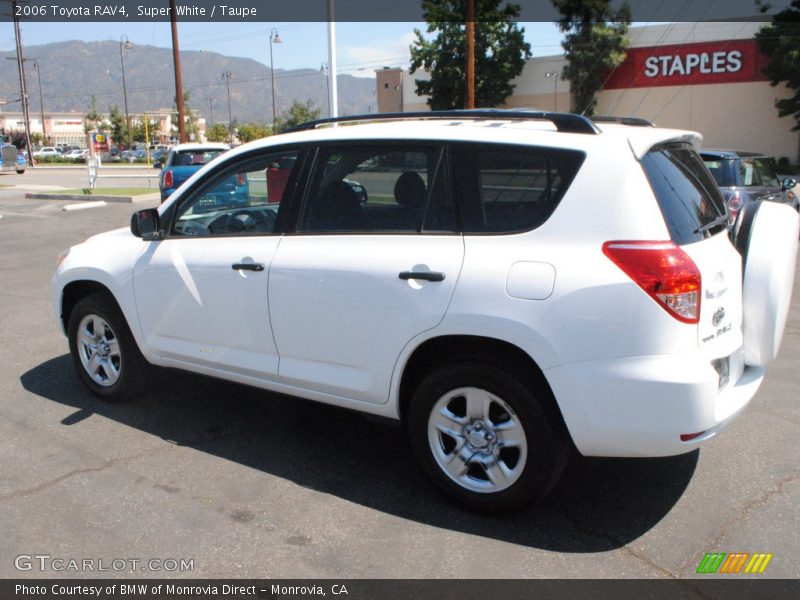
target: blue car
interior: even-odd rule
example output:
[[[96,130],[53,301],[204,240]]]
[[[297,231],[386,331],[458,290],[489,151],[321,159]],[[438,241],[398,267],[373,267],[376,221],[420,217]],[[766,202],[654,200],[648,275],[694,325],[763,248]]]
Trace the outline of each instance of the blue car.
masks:
[[[14,171],[18,174],[24,174],[27,162],[24,153],[20,152],[15,145],[6,142],[4,137],[0,136],[0,171]]]
[[[172,147],[169,151],[163,163],[157,162],[155,166],[162,166],[162,172],[159,181],[162,203],[166,200],[175,190],[203,166],[230,148],[225,144],[182,144]],[[236,195],[237,182],[231,182],[231,192]],[[246,187],[241,190],[241,200],[243,201],[247,198]],[[247,186],[245,181],[239,187]],[[232,198],[228,201],[236,199]]]

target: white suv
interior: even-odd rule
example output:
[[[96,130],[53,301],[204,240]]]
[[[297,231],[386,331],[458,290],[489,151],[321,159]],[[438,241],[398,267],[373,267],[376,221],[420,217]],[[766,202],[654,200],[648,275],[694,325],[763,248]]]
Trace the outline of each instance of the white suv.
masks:
[[[586,456],[665,456],[691,451],[722,430],[753,398],[779,346],[789,306],[800,225],[792,208],[770,203],[746,208],[731,228],[720,192],[696,152],[701,137],[691,132],[591,121],[578,115],[477,111],[380,116],[338,127],[321,122],[242,146],[202,167],[159,208],[135,212],[130,227],[98,235],[63,253],[53,281],[54,312],[68,337],[77,372],[92,392],[111,401],[137,395],[148,382],[145,372],[151,365],[175,367],[403,421],[421,466],[450,497],[477,511],[513,511],[545,495],[557,480],[573,447]]]

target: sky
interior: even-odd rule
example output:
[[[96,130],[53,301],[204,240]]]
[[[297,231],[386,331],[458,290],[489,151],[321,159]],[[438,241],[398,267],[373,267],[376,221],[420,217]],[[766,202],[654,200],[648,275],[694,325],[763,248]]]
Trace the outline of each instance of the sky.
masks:
[[[328,61],[327,44],[327,23],[300,22],[278,23],[178,23],[180,50],[203,50],[230,56],[250,58],[269,66],[269,30],[276,28],[282,43],[272,46],[275,69],[319,68]],[[357,76],[374,76],[374,70],[384,66],[407,67],[409,60],[409,46],[414,39],[414,28],[425,29],[425,23],[370,22],[341,22],[336,25],[337,72]],[[92,41],[117,40],[124,34],[135,44],[171,48],[170,23],[46,23],[22,22],[22,40],[25,48],[41,44],[71,40]],[[551,22],[520,23],[525,29],[525,36],[535,56],[561,54],[561,34]],[[15,47],[13,23],[0,23],[0,50],[13,51]]]

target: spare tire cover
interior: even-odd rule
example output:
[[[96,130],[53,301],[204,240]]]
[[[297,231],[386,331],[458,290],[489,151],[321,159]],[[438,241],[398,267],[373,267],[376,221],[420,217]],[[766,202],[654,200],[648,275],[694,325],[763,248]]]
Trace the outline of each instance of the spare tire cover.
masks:
[[[747,365],[764,367],[775,359],[781,343],[791,301],[800,231],[800,215],[788,205],[762,201],[756,210],[751,211],[752,222],[738,230],[735,244],[743,256],[744,263],[743,286],[743,318],[744,360]]]

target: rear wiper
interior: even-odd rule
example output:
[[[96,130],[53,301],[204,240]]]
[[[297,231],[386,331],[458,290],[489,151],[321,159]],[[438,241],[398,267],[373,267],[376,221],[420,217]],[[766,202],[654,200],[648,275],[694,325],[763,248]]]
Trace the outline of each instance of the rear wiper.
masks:
[[[728,214],[718,216],[716,219],[701,226],[694,231],[695,234],[701,233],[705,233],[710,230],[720,225],[728,222]]]

